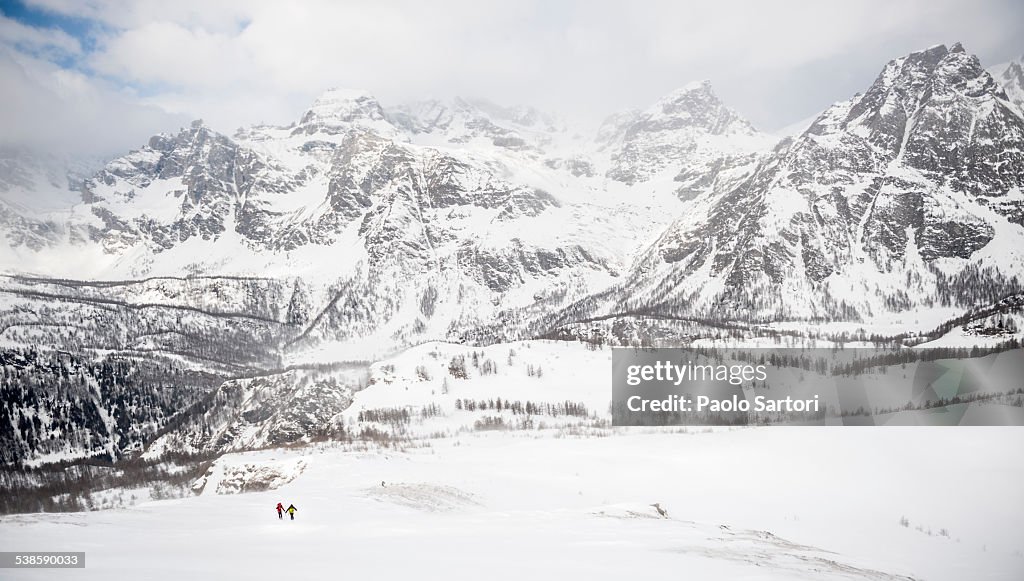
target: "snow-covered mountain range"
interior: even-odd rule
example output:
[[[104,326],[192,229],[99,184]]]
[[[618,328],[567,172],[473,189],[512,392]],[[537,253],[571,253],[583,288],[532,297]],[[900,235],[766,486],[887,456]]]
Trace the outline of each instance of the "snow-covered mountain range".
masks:
[[[197,122],[175,134],[157,135],[146,146],[110,162],[96,173],[61,184],[51,168],[12,156],[5,158],[3,219],[7,271],[71,278],[268,274],[302,287],[322,323],[305,334],[344,339],[385,329],[389,336],[442,338],[492,320],[498,312],[552,311],[609,292],[596,313],[641,309],[757,320],[808,319],[861,320],[935,304],[959,275],[981,276],[1003,289],[1019,271],[1022,159],[1019,61],[985,72],[977,59],[956,45],[935,47],[891,61],[864,94],[829,108],[799,135],[777,144],[720,101],[707,81],[682,87],[644,110],[613,115],[592,138],[569,131],[560,120],[528,107],[505,108],[477,100],[427,101],[387,109],[365,91],[331,90],[319,97],[295,124],[285,127],[256,126],[223,136]],[[34,198],[61,200],[65,205],[41,215],[18,201]],[[343,295],[364,299],[337,311]]]
[[[305,317],[293,318],[304,338],[344,340],[372,335],[396,344],[453,336],[492,321],[498,312],[537,308],[551,310],[606,288],[628,270],[635,256],[695,195],[728,189],[744,177],[773,142],[720,102],[707,82],[688,86],[659,101],[647,111],[612,117],[593,140],[570,132],[561,121],[529,108],[504,108],[480,101],[422,102],[386,110],[366,91],[330,90],[315,101],[298,122],[286,127],[253,126],[228,137],[197,122],[177,133],[154,136],[147,145],[113,161],[75,186],[81,201],[66,207],[63,223],[11,209],[6,254],[9,271],[67,278],[132,279],[157,276],[267,276],[288,281],[304,302]]]
[[[642,110],[615,114],[590,136],[539,110],[464,99],[385,106],[366,91],[330,89],[289,126],[252,126],[226,136],[197,121],[96,168],[10,150],[0,160],[0,343],[20,377],[60,376],[66,369],[89,394],[101,393],[115,368],[121,385],[136,385],[164,411],[133,415],[120,396],[97,399],[90,425],[106,425],[108,437],[89,446],[115,455],[157,435],[216,450],[215,434],[242,447],[285,442],[298,431],[320,434],[360,387],[359,373],[316,368],[325,363],[367,364],[410,345],[436,340],[487,344],[540,337],[585,337],[622,343],[690,340],[728,327],[728,333],[809,332],[831,325],[891,338],[950,329],[951,323],[1019,309],[1024,260],[1024,87],[1020,61],[988,70],[960,45],[934,47],[892,60],[864,92],[831,106],[800,132],[780,140],[759,131],[718,98],[708,81],[687,85]],[[41,425],[11,436],[21,459],[57,452],[40,443],[58,429]],[[188,378],[188,392],[169,399],[160,395],[150,363]],[[299,419],[268,411],[266,405],[313,400]],[[75,389],[68,387],[51,402],[53,419],[71,416],[57,401]],[[172,423],[169,410],[179,405],[199,406]],[[30,407],[32,400],[20,383],[11,393]],[[148,365],[117,366],[122,358],[144,358]],[[230,381],[210,383],[204,372]],[[166,437],[172,424],[184,430]]]

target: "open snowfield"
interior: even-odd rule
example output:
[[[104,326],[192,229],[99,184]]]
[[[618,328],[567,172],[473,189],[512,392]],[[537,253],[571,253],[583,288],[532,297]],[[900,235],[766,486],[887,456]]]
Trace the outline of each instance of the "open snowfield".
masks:
[[[145,503],[131,508],[87,513],[7,516],[0,520],[0,545],[5,550],[86,551],[86,569],[3,571],[2,579],[377,579],[666,579],[1024,579],[1024,464],[1019,461],[1024,432],[1018,428],[769,428],[679,431],[616,431],[605,437],[576,437],[553,431],[465,433],[404,452],[353,452],[328,446],[234,454],[220,458],[201,496]],[[218,477],[246,464],[270,467],[295,478],[274,491],[218,495]],[[272,510],[278,501],[299,507],[296,521],[279,521]],[[653,502],[668,512],[660,517]]]

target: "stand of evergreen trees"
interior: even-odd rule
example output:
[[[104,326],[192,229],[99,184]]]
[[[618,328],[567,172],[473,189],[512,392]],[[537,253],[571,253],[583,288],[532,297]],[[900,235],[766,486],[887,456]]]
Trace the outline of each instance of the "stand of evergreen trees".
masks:
[[[26,349],[0,349],[0,465],[15,466],[37,457],[67,458],[100,455],[116,460],[144,446],[179,412],[190,407],[218,386],[223,378],[182,368],[171,360],[162,358],[140,358],[109,355],[96,360],[84,359],[67,352]]]

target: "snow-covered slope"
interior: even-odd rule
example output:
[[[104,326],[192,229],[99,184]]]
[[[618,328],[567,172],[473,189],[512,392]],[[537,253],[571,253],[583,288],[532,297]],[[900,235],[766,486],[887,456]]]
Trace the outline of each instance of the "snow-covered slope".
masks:
[[[40,259],[41,250],[49,260],[62,250],[81,256],[91,254],[94,259],[101,253],[85,250],[89,236],[88,228],[71,220],[73,208],[82,201],[77,191],[83,180],[103,164],[97,160],[72,158],[11,147],[0,147],[0,265],[20,264],[29,265]],[[87,270],[65,269],[68,272],[87,276],[93,274]]]
[[[390,138],[399,136],[397,129],[386,119],[384,110],[375,97],[367,91],[339,88],[332,88],[318,97],[292,130],[292,134],[314,135],[319,133],[329,135],[342,134],[356,128],[366,130]]]
[[[585,576],[592,579],[661,578],[668,573],[703,579],[807,579],[883,581],[985,579],[1015,581],[1021,572],[1022,506],[1017,501],[1022,464],[1005,460],[1024,443],[1018,431],[992,428],[974,430],[969,438],[952,429],[824,429],[809,437],[805,428],[764,428],[682,433],[629,433],[589,439],[568,432],[522,435],[488,433],[433,440],[426,447],[365,453],[336,447],[266,450],[222,457],[203,480],[199,497],[145,503],[132,508],[73,514],[15,515],[0,519],[0,543],[8,550],[85,550],[86,568],[72,572],[80,579],[108,579],[129,574],[159,581],[186,577],[264,579],[329,577],[338,573],[357,578],[517,579]],[[273,508],[278,501],[298,507],[295,520],[278,520]],[[52,569],[19,570],[18,579],[53,579]]]

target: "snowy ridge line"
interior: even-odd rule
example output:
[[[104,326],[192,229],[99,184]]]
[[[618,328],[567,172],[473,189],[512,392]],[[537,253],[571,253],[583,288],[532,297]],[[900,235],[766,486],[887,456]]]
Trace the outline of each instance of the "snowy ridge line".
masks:
[[[52,278],[37,276],[14,274],[0,274],[0,278],[6,278],[27,284],[48,283],[61,286],[107,288],[167,280],[183,282],[211,280],[226,280],[259,282],[270,281],[278,281],[282,278],[253,276],[225,275],[155,276],[133,279],[109,280],[84,280],[64,278]]]
[[[244,319],[279,325],[285,327],[292,326],[287,323],[271,318],[253,314],[209,311],[194,307],[183,305],[177,305],[154,303],[130,303],[113,299],[107,299],[95,297],[78,297],[38,291],[11,289],[0,289],[0,292],[20,296],[45,299],[52,299],[65,302],[74,302],[121,307],[133,310],[157,309],[162,308],[174,310],[179,310],[197,313],[217,318],[236,319]]]
[[[258,370],[261,368],[252,366],[234,363],[177,350],[166,348],[153,348],[149,349],[133,348],[124,348],[113,350],[108,354],[113,355],[138,356],[144,357],[151,355],[173,355],[188,360],[248,371]],[[244,376],[225,375],[211,372],[215,376],[230,379],[240,378]]]

